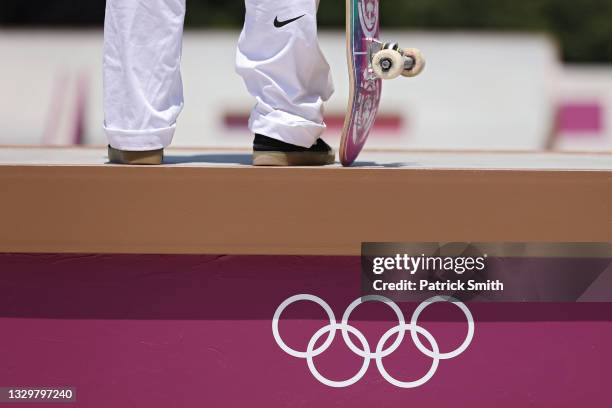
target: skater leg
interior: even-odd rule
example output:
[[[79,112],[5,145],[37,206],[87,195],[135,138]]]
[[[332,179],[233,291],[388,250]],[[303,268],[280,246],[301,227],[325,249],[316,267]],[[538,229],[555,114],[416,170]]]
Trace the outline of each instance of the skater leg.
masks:
[[[256,105],[251,115],[249,125],[252,132],[292,145],[309,148],[315,144],[325,129],[323,118],[323,103],[329,99],[333,93],[333,85],[330,72],[330,68],[319,47],[317,37],[317,0],[245,0],[246,15],[244,28],[240,37],[237,53],[237,71],[243,78],[248,90],[256,100]]]
[[[118,151],[159,151],[170,144],[174,133],[177,118],[183,106],[183,97],[180,64],[185,6],[185,0],[107,0],[106,7],[104,46],[104,94],[105,128],[112,154],[119,161]]]

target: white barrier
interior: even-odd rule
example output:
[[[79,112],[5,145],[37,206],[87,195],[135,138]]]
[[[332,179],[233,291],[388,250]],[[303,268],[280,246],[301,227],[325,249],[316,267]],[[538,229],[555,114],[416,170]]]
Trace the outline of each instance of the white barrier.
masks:
[[[563,80],[558,84],[557,99],[561,107],[561,114],[558,120],[558,131],[554,147],[563,150],[612,150],[612,67],[580,65],[565,66],[563,72]]]
[[[555,114],[554,87],[560,73],[556,47],[547,37],[535,35],[386,32],[384,38],[400,42],[403,46],[422,48],[428,59],[428,67],[421,77],[384,83],[381,118],[368,146],[427,148],[501,149],[529,149],[542,148],[551,132]],[[95,31],[0,31],[0,89],[4,90],[0,102],[1,144],[68,144],[78,142],[103,145],[101,93],[101,58],[102,32]],[[179,123],[175,144],[179,146],[247,146],[251,139],[243,124],[253,102],[233,68],[235,44],[238,32],[187,32],[184,43],[183,66],[186,106]],[[337,92],[327,106],[330,126],[327,136],[332,142],[338,136],[340,123],[346,108],[348,91],[343,32],[324,32],[320,35],[322,47],[332,66]]]

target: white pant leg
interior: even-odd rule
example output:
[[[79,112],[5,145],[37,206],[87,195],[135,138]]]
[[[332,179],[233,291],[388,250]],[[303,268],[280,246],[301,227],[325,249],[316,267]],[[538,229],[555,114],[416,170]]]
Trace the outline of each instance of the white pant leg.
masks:
[[[104,126],[110,145],[117,149],[134,151],[153,150],[166,147],[170,144],[174,133],[177,118],[183,106],[183,95],[180,65],[185,7],[185,0],[107,0],[104,37],[104,99],[105,121]]]
[[[318,0],[245,0],[246,10],[245,24],[239,40],[236,62],[238,74],[242,76],[249,91],[256,99],[256,105],[251,115],[249,125],[252,132],[257,133],[289,143],[305,147],[311,147],[326,128],[323,119],[323,103],[330,98],[334,90],[329,66],[319,47],[317,37],[317,12]],[[274,25],[276,17],[281,22],[293,19],[302,15],[300,19],[279,28]]]

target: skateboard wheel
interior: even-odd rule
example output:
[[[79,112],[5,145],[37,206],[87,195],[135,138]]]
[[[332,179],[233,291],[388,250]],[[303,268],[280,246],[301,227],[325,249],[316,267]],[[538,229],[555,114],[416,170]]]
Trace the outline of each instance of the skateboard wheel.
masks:
[[[392,49],[384,49],[373,55],[372,66],[374,72],[379,78],[387,80],[396,78],[400,76],[404,70],[404,58],[399,51]]]
[[[414,77],[418,75],[422,72],[425,67],[426,62],[420,50],[413,48],[403,50],[404,64],[404,69],[401,75],[408,77]]]

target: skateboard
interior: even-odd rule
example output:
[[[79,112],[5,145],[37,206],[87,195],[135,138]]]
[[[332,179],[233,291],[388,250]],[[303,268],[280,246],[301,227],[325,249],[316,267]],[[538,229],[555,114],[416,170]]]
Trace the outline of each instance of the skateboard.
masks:
[[[421,73],[425,65],[425,61],[420,51],[416,49],[401,49],[396,43],[384,43],[379,40],[379,0],[346,0],[346,26],[347,58],[350,84],[349,101],[340,143],[340,160],[343,166],[349,166],[354,163],[366,142],[376,119],[381,98],[382,80],[394,79],[401,76],[412,77]]]

